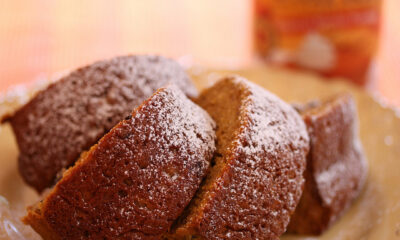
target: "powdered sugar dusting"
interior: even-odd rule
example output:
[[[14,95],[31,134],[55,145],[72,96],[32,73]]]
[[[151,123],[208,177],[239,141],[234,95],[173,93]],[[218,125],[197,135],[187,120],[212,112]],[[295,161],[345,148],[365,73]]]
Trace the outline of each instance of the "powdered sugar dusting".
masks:
[[[56,186],[55,190],[45,201],[47,208],[42,211],[54,230],[63,237],[78,238],[87,234],[94,239],[106,236],[112,239],[118,238],[139,239],[144,236],[155,238],[168,230],[173,222],[182,212],[194,195],[202,179],[206,173],[215,148],[215,124],[206,112],[192,102],[175,86],[168,86],[157,91],[150,99],[146,101],[125,120],[119,124],[100,140],[98,145],[88,154],[88,158],[81,161],[74,167],[67,171],[66,175]]]
[[[307,115],[310,127],[312,151],[313,156],[312,161],[315,178],[320,196],[325,206],[331,208],[333,215],[339,215],[352,201],[358,194],[365,180],[367,168],[367,163],[364,156],[362,146],[358,136],[358,126],[356,110],[354,101],[350,95],[342,95],[327,103],[316,113]]]
[[[79,156],[82,151],[86,150],[144,100],[153,94],[155,90],[171,82],[175,84],[189,96],[196,96],[196,90],[184,70],[175,61],[155,56],[127,56],[99,62],[72,72],[67,76],[40,93],[14,116],[11,120],[20,148],[20,163],[23,176],[28,183],[36,187],[39,191],[52,184],[58,171],[72,164]]]
[[[219,104],[228,108],[235,108],[236,106],[226,105],[226,98],[213,96],[221,91],[229,89],[239,89],[240,96],[234,96],[240,99],[239,119],[240,123],[233,140],[226,151],[217,148],[217,152],[225,153],[224,158],[226,162],[212,186],[204,196],[200,205],[203,209],[202,215],[196,216],[201,219],[185,223],[188,228],[195,228],[198,235],[208,239],[277,239],[284,232],[297,203],[299,201],[304,180],[302,175],[305,168],[305,157],[308,150],[308,136],[304,123],[296,111],[277,97],[258,86],[240,77],[235,76],[223,79],[213,87],[217,91],[208,91],[200,98],[206,102],[207,97],[213,99],[206,104]],[[215,113],[217,124],[221,124],[224,118],[218,118],[218,113]],[[190,215],[187,219],[191,221],[197,218]],[[227,100],[232,96],[226,95]]]
[[[350,94],[342,94],[333,97],[316,105],[307,107],[300,110],[306,123],[310,137],[310,142],[311,150],[308,157],[308,164],[306,172],[306,184],[301,201],[293,217],[289,229],[290,232],[304,234],[318,234],[324,231],[340,217],[358,195],[366,179],[367,168],[367,164],[358,135],[358,129],[356,109],[355,104]]]
[[[150,140],[158,145],[157,147],[160,154],[153,157],[162,161],[164,152],[176,147],[177,148],[185,146],[182,153],[183,157],[192,160],[199,156],[193,155],[193,151],[200,151],[198,154],[202,156],[215,150],[215,131],[214,133],[215,124],[209,115],[202,109],[187,99],[181,91],[174,85],[170,85],[165,88],[159,90],[155,97],[150,100],[145,107],[146,111],[158,114],[150,117],[144,115],[139,111],[132,116],[132,125],[136,121],[140,121],[141,118],[146,117],[147,125],[136,125],[136,131],[149,132],[149,135],[140,135],[143,139]],[[156,126],[160,132],[154,131]],[[174,103],[170,105],[165,103]]]
[[[331,191],[328,192],[329,195],[325,195],[323,201],[324,199],[325,204],[330,205],[335,196],[340,189],[340,186],[346,185],[348,180],[349,179],[341,178],[337,178],[337,176],[346,176],[347,168],[345,164],[341,162],[336,162],[327,169],[316,176],[316,180],[320,186],[328,187]]]
[[[275,201],[281,207],[270,209],[270,215],[269,224],[273,225],[276,222],[281,222],[285,227],[289,222],[289,216],[294,210],[300,198],[302,186],[304,181],[302,174],[305,169],[305,155],[308,150],[308,136],[304,122],[291,106],[287,104],[271,93],[252,83],[240,78],[236,78],[237,82],[248,89],[251,93],[245,101],[242,107],[242,111],[246,113],[241,119],[243,128],[238,140],[247,144],[238,144],[238,151],[245,153],[247,166],[252,166],[259,181],[264,182],[270,182],[272,177],[276,185],[271,187],[268,195],[266,195],[256,190],[253,193],[257,200],[262,202]],[[260,156],[262,152],[266,153],[267,159],[264,159]],[[282,235],[284,228],[279,232],[275,232],[276,236]],[[260,170],[256,168],[262,166],[267,169]],[[243,181],[243,189],[247,185],[246,181]],[[265,164],[259,163],[265,160]]]
[[[234,79],[239,83],[246,86],[251,93],[242,106],[244,112],[249,114],[241,120],[244,126],[248,120],[250,123],[250,127],[261,131],[264,134],[253,134],[249,140],[253,142],[262,142],[266,140],[269,142],[273,142],[267,150],[271,152],[275,152],[287,145],[303,146],[309,141],[307,132],[303,121],[300,116],[296,113],[292,107],[273,94],[252,83],[241,78]],[[244,149],[249,155],[261,151],[261,144],[256,148],[251,144]],[[268,104],[268,108],[264,106]]]

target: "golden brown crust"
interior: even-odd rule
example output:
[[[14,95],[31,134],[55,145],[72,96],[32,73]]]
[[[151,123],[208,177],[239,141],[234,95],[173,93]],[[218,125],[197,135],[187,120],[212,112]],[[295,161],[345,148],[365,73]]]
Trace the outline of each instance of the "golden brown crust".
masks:
[[[29,102],[8,119],[11,124],[15,133],[20,152],[19,159],[19,171],[26,182],[40,192],[54,184],[57,173],[63,168],[71,166],[78,157],[82,151],[86,151],[114,126],[131,112],[133,108],[138,106],[159,88],[164,86],[171,82],[175,84],[189,96],[196,96],[196,89],[182,67],[172,60],[156,56],[124,56],[98,62],[74,71],[40,92]]]
[[[37,203],[39,204],[37,206],[33,206],[28,208],[28,214],[22,219],[23,223],[24,223],[31,226],[43,239],[50,240],[60,240],[61,238],[54,232],[52,230],[43,217],[40,211],[40,207],[41,203]]]
[[[173,222],[182,212],[194,195],[206,173],[215,148],[215,124],[206,112],[192,102],[176,87],[167,87],[160,90],[133,112],[131,116],[117,125],[94,146],[76,162],[75,166],[67,170],[61,179],[39,207],[41,211],[30,210],[24,221],[31,225],[45,238],[52,239],[53,235],[44,232],[48,230],[63,239],[158,239],[169,230]]]
[[[358,137],[357,118],[355,103],[351,95],[344,94],[336,96],[329,100],[301,108],[300,111],[307,126],[310,137],[310,152],[307,158],[307,169],[305,173],[306,183],[302,198],[291,220],[288,231],[294,233],[319,235],[336,221],[350,205],[358,195],[364,183],[367,171],[366,162]]]

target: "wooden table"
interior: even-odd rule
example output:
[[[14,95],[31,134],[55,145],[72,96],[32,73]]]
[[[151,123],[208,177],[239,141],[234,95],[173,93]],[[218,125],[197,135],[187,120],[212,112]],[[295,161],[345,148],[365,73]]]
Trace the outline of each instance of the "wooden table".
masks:
[[[249,66],[253,63],[252,42],[252,2],[247,0],[211,0],[193,1],[179,0],[161,1],[157,0],[135,1],[130,0],[112,1],[52,1],[48,0],[24,1],[20,0],[12,1],[0,0],[0,92],[5,90],[11,85],[28,82],[99,59],[130,53],[156,53],[178,58],[184,61],[194,61],[199,64],[220,68],[237,68]],[[400,7],[400,0],[386,0],[384,8],[384,22],[382,33],[381,47],[377,59],[377,76],[372,90],[382,94],[390,103],[400,106],[400,16],[396,13]]]

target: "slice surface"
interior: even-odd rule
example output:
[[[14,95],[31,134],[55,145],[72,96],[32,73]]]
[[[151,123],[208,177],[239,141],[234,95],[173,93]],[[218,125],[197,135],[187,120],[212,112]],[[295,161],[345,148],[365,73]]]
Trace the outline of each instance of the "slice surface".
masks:
[[[204,239],[277,239],[285,231],[291,215],[300,197],[304,180],[302,175],[305,168],[305,157],[308,150],[308,137],[304,123],[296,111],[274,95],[242,78],[234,76],[222,80],[203,92],[196,101],[201,106],[213,117],[217,124],[217,148],[212,169],[195,198],[175,226],[172,238],[183,239],[195,238]]]
[[[334,97],[324,102],[313,102],[298,108],[302,115],[307,126],[310,137],[310,151],[307,157],[307,169],[305,173],[306,182],[303,195],[288,228],[289,232],[295,233],[319,235],[336,221],[345,211],[359,194],[364,184],[367,172],[367,164],[358,135],[358,122],[355,103],[351,95],[347,94],[343,94]]]

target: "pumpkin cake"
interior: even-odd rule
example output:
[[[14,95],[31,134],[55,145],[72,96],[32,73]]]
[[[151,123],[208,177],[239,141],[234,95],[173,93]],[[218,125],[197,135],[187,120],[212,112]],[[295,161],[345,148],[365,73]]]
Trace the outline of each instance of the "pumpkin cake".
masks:
[[[304,181],[303,176],[309,144],[305,125],[300,116],[293,108],[274,95],[254,84],[238,76],[233,76],[223,79],[202,93],[196,101],[202,107],[206,110],[217,123],[217,148],[210,172],[192,202],[175,224],[168,238],[177,239],[278,239],[285,231],[290,218],[300,198]]]
[[[118,57],[108,60],[100,61],[72,72],[68,75],[37,94],[32,100],[8,119],[12,126],[15,134],[20,152],[19,159],[19,170],[25,181],[39,192],[52,185],[56,182],[58,173],[64,168],[71,166],[83,151],[87,150],[115,125],[146,99],[152,95],[157,89],[166,85],[170,82],[174,83],[190,97],[195,97],[197,93],[194,86],[182,67],[172,60],[157,56],[138,55]]]
[[[75,165],[66,171],[62,178],[41,202],[29,209],[28,214],[22,221],[32,226],[44,239],[158,239],[169,230],[172,224],[181,214],[194,195],[207,171],[215,149],[215,123],[206,112],[187,98],[177,87],[169,86],[157,91],[153,96],[132,112],[132,115],[119,123],[94,146],[77,161]]]
[[[307,157],[307,168],[305,172],[306,185],[301,200],[292,218],[287,232],[302,234],[313,235],[318,235],[327,229],[344,213],[359,194],[365,181],[367,170],[367,165],[358,136],[357,114],[355,103],[351,95],[347,94],[342,94],[323,102],[314,101],[302,106],[297,105],[297,109],[301,113],[306,124],[310,138],[310,151]]]

